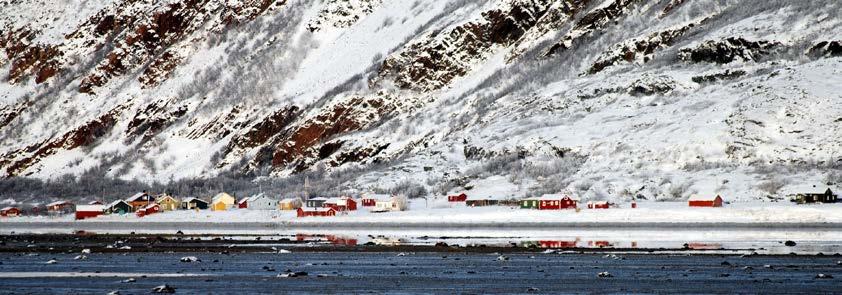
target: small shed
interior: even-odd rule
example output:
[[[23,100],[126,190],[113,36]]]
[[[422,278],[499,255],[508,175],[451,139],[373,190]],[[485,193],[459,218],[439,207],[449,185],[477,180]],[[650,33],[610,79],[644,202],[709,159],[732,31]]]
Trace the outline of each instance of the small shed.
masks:
[[[143,217],[149,215],[158,213],[163,211],[160,205],[156,204],[155,202],[144,207],[139,209],[136,213],[138,217]]]
[[[249,197],[246,197],[241,199],[237,202],[237,206],[235,206],[239,209],[247,209],[248,207],[248,205]]]
[[[0,216],[5,217],[16,217],[21,215],[21,211],[20,208],[9,206],[11,207],[5,207],[1,209],[0,210]]]
[[[234,197],[224,192],[221,192],[212,198],[211,207],[212,211],[222,211],[227,210],[234,207],[237,201]]]
[[[159,204],[160,205],[162,210],[165,211],[171,211],[178,210],[179,204],[180,206],[180,202],[171,196],[167,194],[163,194],[155,198],[155,203]]]
[[[611,204],[609,202],[605,201],[594,201],[592,202],[588,202],[587,204],[587,208],[590,209],[609,209]]]
[[[297,217],[301,217],[322,216],[336,216],[336,210],[332,208],[297,208]]]
[[[53,213],[64,214],[73,212],[75,208],[74,204],[67,201],[55,201],[57,202],[53,202],[46,205],[47,210],[49,213]]]
[[[530,198],[522,199],[519,204],[521,209],[537,209],[539,208],[539,204],[540,198],[536,197],[532,197]]]
[[[383,201],[387,200],[392,196],[385,194],[367,194],[362,197],[360,202],[362,207],[374,207],[378,201]]]
[[[448,202],[463,202],[467,201],[468,197],[465,193],[461,193],[457,195],[449,195],[448,198]]]
[[[353,211],[357,209],[357,205],[355,200],[349,197],[339,197],[337,198],[332,198],[328,199],[323,203],[323,207],[328,207],[333,208],[337,211]]]
[[[246,208],[256,210],[272,210],[278,208],[278,201],[275,199],[270,197],[263,193],[259,193],[250,197],[246,199]]]
[[[123,200],[116,200],[111,203],[108,204],[105,209],[105,212],[109,214],[125,214],[130,212],[134,212],[132,210],[132,206]]]
[[[302,207],[303,201],[302,203],[301,199],[296,197],[297,198],[287,198],[280,201],[278,207],[281,210],[295,210]]]
[[[186,210],[191,210],[196,209],[205,210],[209,208],[209,204],[207,201],[193,197],[189,197],[187,198],[182,200],[181,205],[181,209]]]
[[[98,217],[103,214],[106,208],[104,205],[76,205],[75,218],[77,220],[79,220]]]
[[[327,199],[322,197],[315,197],[317,198],[312,198],[307,200],[306,203],[306,207],[317,208],[321,208]]]
[[[132,196],[127,199],[126,198],[126,202],[131,205],[134,212],[141,208],[151,204],[155,202],[155,198],[147,193],[145,190]]]
[[[714,198],[709,195],[692,195],[688,200],[688,205],[691,207],[722,207],[723,203],[723,200],[721,196],[717,195]]]

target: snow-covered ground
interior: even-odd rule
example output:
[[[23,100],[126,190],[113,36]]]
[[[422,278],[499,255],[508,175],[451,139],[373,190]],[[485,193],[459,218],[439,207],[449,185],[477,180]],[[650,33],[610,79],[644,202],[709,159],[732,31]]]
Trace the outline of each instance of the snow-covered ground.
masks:
[[[0,219],[0,227],[13,230],[15,226],[24,223],[36,223],[71,222],[80,226],[130,223],[142,231],[144,223],[153,226],[169,224],[177,228],[180,223],[187,229],[205,224],[230,224],[243,223],[268,226],[275,228],[309,228],[316,227],[325,229],[353,227],[390,228],[419,227],[438,228],[468,227],[487,228],[526,227],[563,229],[569,227],[578,228],[623,227],[635,228],[664,227],[673,228],[699,224],[714,228],[725,229],[730,227],[747,228],[833,228],[842,227],[842,204],[800,205],[789,203],[733,203],[721,208],[691,208],[684,202],[639,202],[637,209],[623,203],[622,208],[593,209],[565,210],[545,210],[523,209],[504,206],[468,207],[460,203],[448,204],[438,201],[413,200],[409,210],[401,212],[371,213],[364,207],[360,210],[340,214],[334,217],[314,217],[298,218],[295,211],[233,209],[226,211],[174,211],[155,214],[140,218],[133,215],[108,215],[81,221],[73,221],[72,216],[54,217],[24,217]]]

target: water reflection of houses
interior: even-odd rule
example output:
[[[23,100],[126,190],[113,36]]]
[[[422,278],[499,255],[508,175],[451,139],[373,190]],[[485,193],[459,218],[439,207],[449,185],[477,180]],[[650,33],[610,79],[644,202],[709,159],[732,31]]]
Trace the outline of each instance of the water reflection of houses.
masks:
[[[687,249],[698,250],[718,250],[723,248],[721,244],[717,243],[706,243],[696,242],[692,242],[690,243],[686,243],[683,247]]]
[[[565,248],[576,248],[579,241],[578,237],[577,239],[573,240],[547,240],[531,241],[527,241],[521,242],[521,247],[534,248],[562,249]]]
[[[334,245],[349,246],[355,246],[358,244],[358,240],[354,238],[338,235],[322,235],[300,234],[296,234],[296,241],[303,242],[315,242],[322,241],[322,239],[326,240],[329,243]]]

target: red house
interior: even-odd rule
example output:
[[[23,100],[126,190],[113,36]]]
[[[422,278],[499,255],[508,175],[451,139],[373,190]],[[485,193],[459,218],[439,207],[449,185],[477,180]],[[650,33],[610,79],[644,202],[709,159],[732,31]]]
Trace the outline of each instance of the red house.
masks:
[[[336,211],[352,211],[357,210],[357,204],[355,200],[349,197],[341,197],[337,198],[331,198],[327,200],[323,203],[323,208],[332,208]]]
[[[240,209],[244,209],[248,208],[248,197],[247,197],[245,198],[244,198],[239,201],[238,200],[237,207]]]
[[[561,200],[561,209],[575,209],[577,208],[577,204],[579,200],[576,198],[571,197],[567,196],[564,196]]]
[[[382,201],[390,199],[390,195],[382,194],[368,194],[370,195],[366,195],[361,199],[361,203],[360,201],[362,207],[372,207],[376,206],[377,201],[380,200]]]
[[[561,201],[564,196],[552,194],[545,194],[540,197],[538,207],[539,210],[557,210],[561,209]]]
[[[589,210],[590,209],[609,209],[610,205],[610,203],[606,201],[598,201],[596,202],[588,202],[587,206]]]
[[[161,206],[158,204],[153,203],[141,208],[136,211],[137,216],[139,217],[143,217],[152,214],[158,213],[162,211]]]
[[[578,240],[570,241],[548,240],[543,240],[538,242],[541,248],[575,248],[577,244]]]
[[[688,200],[688,205],[691,207],[722,207],[723,203],[722,197],[718,195],[715,197],[709,197],[696,195],[692,195]]]
[[[0,216],[5,217],[16,217],[21,215],[21,211],[19,208],[15,207],[6,207],[1,209],[0,210]]]
[[[458,195],[452,195],[448,196],[448,202],[465,202],[467,199],[467,195],[464,193],[462,193]]]
[[[337,211],[333,208],[298,208],[297,213],[297,217],[323,216],[335,216]]]
[[[78,220],[86,219],[90,218],[94,218],[103,214],[105,210],[105,206],[101,205],[76,205],[75,219]]]

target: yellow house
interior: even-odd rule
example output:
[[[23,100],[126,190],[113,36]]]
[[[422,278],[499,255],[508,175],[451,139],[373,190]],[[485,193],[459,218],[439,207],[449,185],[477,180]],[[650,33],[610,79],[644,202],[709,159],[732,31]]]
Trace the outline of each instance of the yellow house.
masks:
[[[211,209],[214,211],[223,211],[228,209],[233,208],[236,203],[236,199],[232,196],[224,192],[222,192],[213,197],[212,200]]]
[[[171,196],[166,194],[165,194],[158,196],[155,201],[156,203],[160,205],[161,209],[165,211],[171,211],[176,210],[179,208],[180,202]]]
[[[297,198],[288,198],[279,202],[279,209],[282,210],[296,210],[301,207],[302,207],[302,203],[301,199]]]

